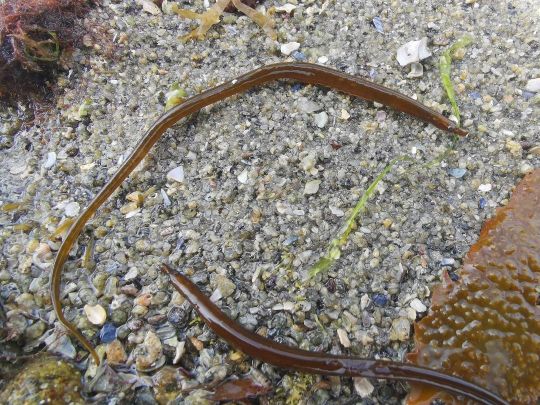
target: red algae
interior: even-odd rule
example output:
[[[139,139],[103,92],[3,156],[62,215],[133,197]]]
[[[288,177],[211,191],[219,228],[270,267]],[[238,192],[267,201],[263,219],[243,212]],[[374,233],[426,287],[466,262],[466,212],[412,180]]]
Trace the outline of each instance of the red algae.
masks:
[[[540,396],[540,311],[538,298],[540,281],[540,169],[536,169],[518,184],[507,206],[498,209],[494,217],[485,223],[478,240],[471,248],[466,257],[457,282],[452,282],[446,274],[442,285],[434,289],[431,312],[415,325],[416,351],[408,355],[408,360],[418,365],[450,373],[468,380],[502,396],[513,404],[535,404]],[[446,404],[461,404],[473,402],[456,398],[445,392],[419,384],[413,384],[407,404],[431,404],[433,400],[440,399]]]

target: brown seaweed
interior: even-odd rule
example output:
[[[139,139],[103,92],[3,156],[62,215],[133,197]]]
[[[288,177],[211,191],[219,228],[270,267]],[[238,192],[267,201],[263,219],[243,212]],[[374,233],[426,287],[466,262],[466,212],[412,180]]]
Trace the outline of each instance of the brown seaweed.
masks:
[[[540,169],[536,169],[518,184],[507,206],[498,209],[494,217],[486,222],[477,241],[471,248],[466,257],[457,282],[453,282],[445,273],[444,283],[434,290],[432,307],[429,314],[415,325],[416,351],[408,355],[408,359],[415,364],[447,372],[466,379],[499,394],[513,404],[535,404],[540,396],[540,310],[538,304],[540,277]],[[446,392],[421,385],[413,385],[407,404],[429,404],[436,399],[441,399],[446,404],[463,404]]]

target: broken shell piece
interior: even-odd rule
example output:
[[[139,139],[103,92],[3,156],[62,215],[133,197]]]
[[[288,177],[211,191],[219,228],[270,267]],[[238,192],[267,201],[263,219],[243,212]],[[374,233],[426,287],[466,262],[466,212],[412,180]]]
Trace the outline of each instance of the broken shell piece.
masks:
[[[64,209],[65,211],[65,215],[69,217],[74,217],[78,215],[80,210],[80,206],[79,203],[75,202],[71,202],[67,204]]]
[[[407,76],[407,77],[412,78],[422,77],[423,75],[423,65],[419,62],[414,62],[410,64],[411,69],[410,72]]]
[[[291,13],[295,8],[296,10],[296,6],[292,4],[288,3],[284,4],[286,5],[275,7],[275,11],[278,12],[280,12]]]
[[[414,62],[418,62],[432,55],[427,48],[427,37],[423,37],[422,39],[416,41],[412,41],[405,44],[400,47],[397,51],[396,57],[398,61],[401,66],[405,66],[410,64]]]
[[[528,81],[525,89],[530,92],[534,92],[535,93],[540,91],[540,78],[536,78]]]
[[[55,162],[56,164],[57,156],[55,152],[48,152],[47,155],[47,157],[44,163],[43,164],[43,168],[48,169],[49,169],[54,166]]]
[[[167,180],[172,182],[173,181],[181,183],[184,182],[184,171],[183,166],[178,166],[167,173]]]
[[[84,310],[88,319],[92,324],[97,325],[103,325],[106,319],[106,311],[101,305],[97,304],[93,306],[87,304],[87,305],[84,306]]]
[[[289,42],[291,43],[282,44],[280,48],[282,54],[288,56],[293,52],[299,49],[300,45],[300,43],[296,42]]]

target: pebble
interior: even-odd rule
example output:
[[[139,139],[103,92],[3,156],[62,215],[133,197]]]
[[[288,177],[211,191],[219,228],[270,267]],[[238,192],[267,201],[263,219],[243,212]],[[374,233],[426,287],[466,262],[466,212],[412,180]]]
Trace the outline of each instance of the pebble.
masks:
[[[230,280],[227,277],[217,274],[214,280],[217,290],[218,288],[220,292],[222,296],[223,297],[227,297],[231,296],[234,292],[236,288],[236,285]]]
[[[487,204],[487,200],[483,197],[482,196],[479,200],[478,205],[479,209],[483,209],[485,208]]]
[[[55,152],[48,152],[47,155],[47,157],[43,165],[43,168],[48,169],[52,168],[56,162],[57,156]]]
[[[142,371],[147,370],[161,357],[162,351],[162,345],[160,340],[158,336],[152,331],[147,331],[145,336],[144,341],[140,347],[141,351],[140,353],[136,355],[135,362],[138,370]]]
[[[340,342],[343,346],[343,347],[348,348],[351,346],[351,343],[348,337],[347,333],[344,329],[340,328],[338,329],[337,330],[337,334],[339,338]]]
[[[299,51],[295,51],[292,53],[292,57],[297,60],[300,61],[306,61],[307,58],[306,58],[305,54]]]
[[[441,262],[441,266],[451,266],[455,264],[455,259],[451,258],[442,258]]]
[[[42,321],[38,320],[26,328],[24,332],[25,338],[29,341],[36,339],[42,336],[46,329],[47,329],[47,325]]]
[[[358,395],[362,398],[369,396],[374,390],[374,387],[368,379],[364,377],[353,377],[353,381],[355,390]]]
[[[410,307],[414,309],[417,312],[424,312],[428,309],[427,308],[418,298],[414,298],[410,303]]]
[[[126,362],[127,356],[124,348],[122,344],[119,340],[113,340],[107,345],[106,350],[107,361],[111,364],[122,364]]]
[[[348,120],[350,118],[350,114],[347,110],[343,109],[341,109],[341,113],[340,118],[344,120]]]
[[[300,43],[296,42],[291,42],[283,44],[282,44],[280,48],[282,54],[286,55],[287,56],[291,55],[291,53],[299,49],[300,47]]]
[[[423,65],[419,62],[412,62],[410,65],[410,71],[407,75],[408,78],[418,78],[423,76]]]
[[[478,188],[479,191],[482,192],[487,192],[491,191],[492,187],[492,185],[488,183],[489,184],[480,184]]]
[[[304,189],[304,194],[307,195],[312,195],[317,193],[319,189],[321,182],[320,180],[314,180],[307,182]]]
[[[70,202],[64,207],[65,215],[69,217],[75,217],[79,214],[80,210],[80,206],[79,203],[75,202]]]
[[[466,169],[458,168],[453,168],[448,170],[449,175],[456,178],[461,178],[465,175],[467,171]]]
[[[107,317],[106,311],[102,306],[98,304],[94,305],[90,305],[86,304],[84,307],[84,311],[89,321],[93,324],[98,326],[103,325]]]
[[[169,182],[176,182],[183,183],[185,179],[184,176],[184,170],[183,166],[178,166],[167,173],[166,177]]]
[[[527,91],[535,93],[540,91],[540,78],[529,79],[528,81],[525,88]]]
[[[383,294],[379,293],[375,293],[372,298],[373,303],[377,306],[381,307],[385,306],[388,302],[388,298]]]
[[[400,317],[393,320],[389,335],[390,341],[406,341],[409,339],[410,331],[411,327],[409,319],[404,317]]]
[[[506,149],[515,157],[521,157],[522,153],[522,148],[521,144],[513,140],[507,138],[506,143]]]
[[[248,181],[248,173],[247,169],[244,169],[237,177],[238,181],[242,184],[246,184]]]
[[[314,122],[317,127],[321,128],[321,129],[325,127],[328,122],[328,114],[324,111],[314,115]]]
[[[111,323],[105,323],[100,331],[99,337],[100,336],[101,343],[109,343],[115,340],[117,336],[117,328]]]
[[[317,60],[319,64],[323,64],[327,63],[329,59],[327,58],[329,57],[322,55],[324,56],[320,56]]]

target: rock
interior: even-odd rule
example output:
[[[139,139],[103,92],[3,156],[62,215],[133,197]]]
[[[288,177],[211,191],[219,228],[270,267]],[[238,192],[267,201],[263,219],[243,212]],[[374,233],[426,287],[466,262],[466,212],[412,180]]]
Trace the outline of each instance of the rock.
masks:
[[[388,298],[383,294],[379,293],[375,293],[372,298],[373,301],[375,305],[381,307],[385,306],[388,302]]]
[[[312,195],[317,193],[318,192],[321,181],[319,180],[314,180],[307,182],[304,189],[304,194],[307,195]]]
[[[7,404],[51,404],[56,403],[83,404],[85,402],[81,396],[81,375],[75,366],[65,361],[52,356],[39,356],[37,359],[25,365],[24,370],[17,375],[5,388],[0,394],[0,403]]]
[[[327,113],[323,111],[323,112],[314,115],[314,122],[316,126],[320,128],[324,128],[328,122],[328,115]]]
[[[247,169],[244,169],[237,177],[238,181],[242,184],[246,184],[248,181],[248,173]]]
[[[115,326],[111,323],[105,323],[100,331],[99,337],[100,336],[101,343],[109,343],[115,340],[117,335],[117,330]]]
[[[178,166],[167,173],[166,177],[169,182],[176,182],[183,183],[185,178],[184,175],[184,171],[183,166]]]
[[[401,317],[393,320],[390,332],[389,337],[391,341],[406,341],[409,339],[410,331],[411,327],[410,322],[407,318]]]
[[[411,78],[415,78],[422,77],[423,75],[423,65],[419,62],[414,62],[410,64],[410,71],[407,76],[407,77]]]
[[[138,352],[136,355],[135,360],[136,366],[139,371],[144,371],[150,369],[153,364],[158,360],[162,354],[162,345],[160,340],[158,336],[152,331],[147,331],[143,344],[138,347]]]
[[[374,387],[367,378],[361,377],[353,377],[353,381],[355,390],[359,396],[363,398],[366,397],[372,393],[374,389]]]
[[[340,342],[343,346],[343,347],[348,348],[351,346],[351,343],[348,337],[347,333],[344,329],[340,328],[338,329],[337,330],[337,334],[339,338]]]
[[[80,206],[79,203],[75,202],[71,202],[67,204],[66,205],[64,208],[66,216],[71,217],[75,217],[79,214],[80,210]]]
[[[56,160],[57,156],[55,152],[48,152],[47,155],[47,157],[44,163],[43,164],[43,168],[48,169],[52,168],[56,162]]]
[[[101,305],[97,304],[92,306],[88,304],[84,306],[84,311],[88,319],[92,324],[97,325],[103,325],[107,317],[106,311]]]
[[[528,80],[528,81],[525,88],[527,91],[535,93],[540,91],[540,78],[533,78],[535,79]]]
[[[458,168],[453,168],[448,170],[449,175],[456,178],[462,178],[466,173],[467,172],[466,169]]]
[[[227,277],[217,274],[214,280],[217,290],[218,288],[220,292],[222,296],[223,297],[228,297],[233,294],[236,288],[236,285],[230,280]]]
[[[289,3],[287,3],[282,6],[279,6],[275,7],[275,11],[278,12],[284,12],[288,14],[290,14],[297,6],[294,5]]]
[[[492,185],[490,184],[480,184],[478,188],[478,191],[483,192],[487,192],[491,191],[492,187]]]
[[[419,40],[409,42],[401,46],[397,51],[396,57],[398,62],[401,66],[406,66],[412,63],[420,61],[432,55],[427,48],[427,37],[424,37]]]
[[[409,305],[412,308],[417,312],[424,312],[428,309],[427,308],[418,298],[416,298],[412,300]]]
[[[126,362],[127,358],[126,353],[122,344],[119,340],[113,340],[107,345],[106,350],[107,361],[111,364],[122,364]]]
[[[521,157],[522,153],[522,148],[521,144],[511,139],[507,139],[505,145],[507,150],[515,157]]]
[[[296,42],[291,42],[283,44],[282,44],[280,48],[282,54],[288,56],[293,52],[299,49],[300,45],[300,43]]]

